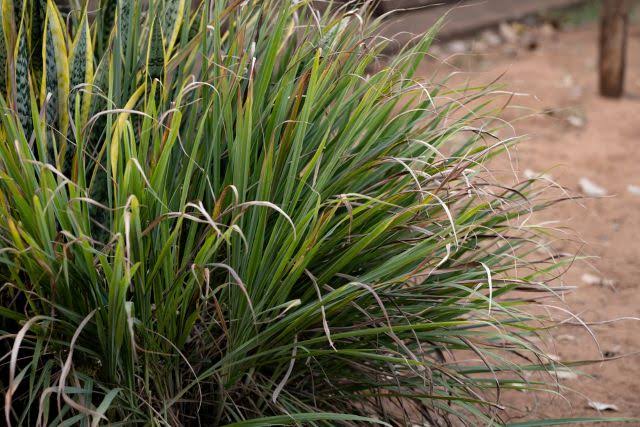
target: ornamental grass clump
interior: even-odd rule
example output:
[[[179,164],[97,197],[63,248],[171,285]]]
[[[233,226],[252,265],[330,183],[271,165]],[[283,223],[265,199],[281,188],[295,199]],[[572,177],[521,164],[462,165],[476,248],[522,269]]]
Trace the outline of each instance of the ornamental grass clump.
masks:
[[[499,424],[504,415],[499,390],[546,387],[526,380],[525,371],[553,371],[556,365],[528,338],[541,323],[527,308],[552,292],[539,275],[559,262],[536,253],[539,230],[518,220],[536,210],[533,180],[508,188],[492,184],[483,166],[513,142],[497,139],[492,87],[451,88],[446,82],[420,81],[415,75],[433,40],[433,31],[390,59],[380,55],[390,42],[374,35],[377,24],[366,9],[316,8],[310,1],[102,1],[96,10],[79,1],[63,16],[52,0],[2,0],[0,171],[0,359],[6,425],[349,425],[367,423],[407,425],[415,421]]]

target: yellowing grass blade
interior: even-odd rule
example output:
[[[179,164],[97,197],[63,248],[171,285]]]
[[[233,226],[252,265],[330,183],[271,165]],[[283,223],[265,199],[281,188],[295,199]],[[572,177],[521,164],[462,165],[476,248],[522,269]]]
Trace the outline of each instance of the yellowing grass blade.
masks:
[[[7,46],[14,46],[16,39],[16,33],[17,29],[15,24],[20,22],[20,17],[14,20],[13,0],[0,0],[0,7],[2,15],[2,22],[1,22],[5,40]],[[12,54],[11,49],[8,49],[8,54],[10,59],[12,58]]]

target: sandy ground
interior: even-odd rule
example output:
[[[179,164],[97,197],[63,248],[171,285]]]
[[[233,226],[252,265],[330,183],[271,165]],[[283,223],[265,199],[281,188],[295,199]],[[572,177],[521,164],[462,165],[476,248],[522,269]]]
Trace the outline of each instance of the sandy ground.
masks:
[[[597,96],[597,27],[591,24],[580,28],[547,35],[534,50],[497,48],[502,53],[482,56],[464,54],[450,61],[463,70],[470,71],[470,79],[490,81],[505,72],[502,80],[510,90],[524,94],[515,98],[511,105],[525,107],[508,110],[505,117],[512,119],[530,114],[529,118],[514,122],[517,134],[529,136],[514,152],[514,165],[518,174],[524,175],[526,169],[549,174],[557,182],[578,195],[582,194],[579,180],[585,177],[607,190],[608,197],[595,200],[574,201],[554,206],[542,215],[542,219],[553,220],[567,227],[567,238],[584,242],[581,253],[594,256],[589,260],[576,263],[561,280],[568,286],[577,286],[577,290],[566,298],[567,305],[590,326],[597,338],[597,344],[584,327],[568,326],[554,331],[554,351],[561,360],[576,360],[627,357],[579,368],[585,375],[560,381],[573,392],[564,391],[561,396],[539,396],[522,393],[505,401],[514,417],[538,418],[585,417],[599,416],[598,411],[588,406],[589,401],[616,405],[618,410],[602,412],[601,416],[640,417],[640,356],[634,353],[640,352],[640,320],[621,320],[604,324],[596,323],[623,318],[640,317],[640,196],[629,190],[628,185],[640,186],[640,28],[632,28],[626,95],[622,100],[608,100]],[[555,243],[556,251],[575,250],[576,244]],[[585,273],[601,279],[603,283],[591,283],[582,277]],[[565,313],[557,312],[557,319],[568,318]],[[424,69],[425,76],[433,71]]]

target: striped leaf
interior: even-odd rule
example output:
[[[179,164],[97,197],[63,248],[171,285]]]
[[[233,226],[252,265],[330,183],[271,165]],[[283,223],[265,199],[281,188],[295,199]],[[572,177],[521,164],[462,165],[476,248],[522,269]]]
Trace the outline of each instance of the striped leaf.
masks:
[[[97,35],[96,41],[99,45],[99,53],[104,52],[107,48],[111,32],[115,23],[116,12],[118,4],[117,0],[101,0],[100,6],[101,16],[101,24],[100,31]]]
[[[21,20],[23,16],[24,6],[24,2],[25,4],[26,0],[13,0],[13,9],[14,15],[16,22],[22,21]]]
[[[117,28],[118,34],[121,41],[121,48],[123,52],[127,51],[128,42],[130,34],[129,34],[131,26],[132,6],[130,0],[123,0],[118,2]]]
[[[32,51],[30,68],[39,74],[43,67],[42,58],[38,53],[42,51],[43,45],[44,22],[46,13],[46,2],[43,0],[31,0],[28,5],[30,20],[30,32],[29,43],[30,53]]]
[[[106,55],[96,68],[91,87],[92,96],[90,114],[92,116],[104,109],[107,104],[105,97],[107,96],[108,75],[109,59]],[[95,131],[100,131],[100,127],[93,125]],[[105,116],[103,116],[99,121],[103,121]]]
[[[108,199],[108,180],[104,166],[104,158],[100,158],[100,151],[102,147],[99,143],[107,121],[105,115],[101,115],[92,125],[85,150],[86,154],[86,163],[87,177],[92,183],[89,190],[91,198],[101,204],[106,204]],[[106,55],[96,69],[91,88],[92,95],[91,97],[90,116],[94,115],[105,109],[107,105],[105,97],[107,94],[109,60]],[[106,226],[108,225],[108,212],[95,205],[91,205],[89,209],[91,217],[99,224]],[[106,239],[109,235],[99,226],[94,226],[92,233],[94,237],[102,241]],[[92,177],[95,168],[95,178]]]
[[[105,97],[107,93],[108,75],[109,59],[106,55],[99,64],[96,69],[91,88],[92,95],[90,112],[90,116],[93,116],[105,108],[107,103]],[[105,120],[105,116],[101,116],[92,127],[92,135],[90,139],[94,143],[102,130],[102,126],[100,126]]]
[[[52,39],[50,26],[47,26],[46,35],[46,45],[45,54],[46,68],[43,77],[43,85],[45,90],[43,92],[41,98],[43,102],[47,102],[46,111],[46,117],[48,125],[55,127],[57,126],[58,113],[57,108],[58,100],[59,96],[58,92],[57,65],[57,59],[55,53],[55,48]]]
[[[29,137],[32,129],[30,101],[29,59],[29,55],[27,41],[27,31],[24,16],[22,17],[18,33],[18,41],[15,47],[14,55],[15,61],[14,70],[13,103],[26,136]]]
[[[165,0],[165,4],[163,20],[163,32],[167,38],[166,42],[167,46],[167,54],[170,54],[177,40],[184,16],[185,0]]]
[[[156,17],[152,25],[151,33],[149,39],[149,46],[147,58],[147,72],[150,79],[162,79],[164,68],[164,53],[162,36],[162,32],[159,19]]]
[[[61,135],[66,135],[69,122],[68,107],[69,86],[70,82],[68,59],[64,27],[62,18],[52,0],[48,0],[47,5],[45,45],[43,51],[44,74],[42,78],[41,95],[41,101],[44,102],[48,93],[52,94],[47,109],[47,118],[49,124],[56,127],[57,132]]]
[[[81,93],[78,86],[84,83],[91,83],[93,79],[93,50],[87,12],[85,7],[76,38],[73,44],[70,59],[70,87],[76,94]],[[81,102],[82,106],[82,114],[83,122],[86,122],[88,117],[91,99],[91,90],[84,90]]]
[[[4,30],[3,25],[0,25],[0,96],[1,95],[6,98],[6,92],[7,86],[6,82],[7,76],[7,66],[8,60],[7,49],[7,45],[5,41]],[[0,24],[3,22],[3,10],[0,4]]]

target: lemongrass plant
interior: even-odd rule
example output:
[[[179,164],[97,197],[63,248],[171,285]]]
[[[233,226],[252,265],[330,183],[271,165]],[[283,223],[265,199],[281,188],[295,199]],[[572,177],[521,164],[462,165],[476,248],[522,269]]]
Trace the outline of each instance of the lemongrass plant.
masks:
[[[482,165],[508,144],[494,138],[490,88],[447,89],[441,82],[421,81],[414,76],[433,39],[433,31],[386,62],[378,62],[388,42],[374,35],[378,24],[365,9],[315,8],[311,1],[164,1],[102,0],[97,10],[78,0],[64,17],[52,0],[2,0],[0,172],[0,311],[3,418],[7,425],[351,425],[365,423],[408,425],[412,422],[500,424],[505,414],[495,389],[545,388],[544,384],[527,382],[524,371],[554,371],[556,364],[527,338],[540,323],[525,307],[553,291],[538,279],[537,271],[553,268],[557,259],[536,260],[537,229],[518,226],[518,219],[536,209],[532,180],[510,189],[488,183]]]

